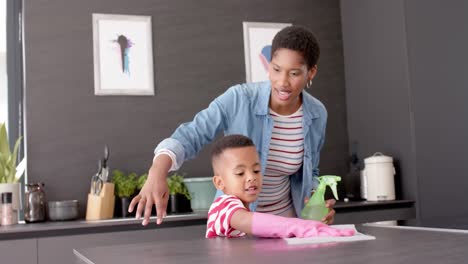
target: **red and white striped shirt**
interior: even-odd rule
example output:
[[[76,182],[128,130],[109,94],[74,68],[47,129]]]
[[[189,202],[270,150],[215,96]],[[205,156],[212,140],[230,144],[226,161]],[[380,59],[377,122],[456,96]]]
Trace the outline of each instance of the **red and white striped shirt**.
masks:
[[[302,165],[304,152],[303,119],[302,105],[294,114],[286,116],[279,115],[270,109],[270,115],[274,122],[265,171],[263,179],[262,191],[259,196],[257,210],[259,212],[287,216],[295,216],[290,189],[290,176],[298,171]]]
[[[218,236],[231,238],[245,236],[245,233],[235,229],[231,227],[230,223],[233,213],[240,209],[249,211],[243,204],[240,199],[233,195],[222,195],[216,199],[210,207],[208,214],[207,229],[206,234],[206,238],[213,238]]]

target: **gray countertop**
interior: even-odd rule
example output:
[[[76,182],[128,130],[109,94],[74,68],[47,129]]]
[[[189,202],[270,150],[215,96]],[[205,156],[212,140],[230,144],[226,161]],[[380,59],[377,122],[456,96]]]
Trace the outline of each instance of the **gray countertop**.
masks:
[[[32,238],[43,237],[72,235],[76,234],[97,233],[138,230],[153,228],[161,228],[181,226],[205,224],[207,217],[207,211],[196,211],[198,212],[176,215],[168,215],[161,226],[154,225],[156,217],[151,217],[151,221],[149,225],[144,228],[141,224],[141,220],[137,220],[133,218],[125,218],[105,220],[89,221],[81,220],[73,221],[51,222],[24,224],[24,223],[12,226],[0,226],[0,240]],[[398,200],[394,201],[388,201],[374,202],[362,201],[338,202],[335,206],[337,213],[335,224],[350,223],[360,223],[390,220],[400,220],[413,218],[415,214],[414,205],[414,201],[404,200]]]
[[[79,263],[95,264],[146,263],[285,263],[304,263],[308,262],[316,264],[324,263],[328,264],[337,263],[357,264],[368,263],[390,264],[399,263],[422,263],[426,264],[437,263],[466,263],[468,259],[468,232],[447,232],[432,229],[390,228],[371,226],[356,226],[360,232],[375,236],[377,240],[315,245],[300,245],[296,246],[288,245],[281,239],[262,239],[250,238],[230,239],[222,238],[204,239],[205,226],[192,226],[186,234],[186,240],[179,239],[161,242],[122,245],[73,250]]]

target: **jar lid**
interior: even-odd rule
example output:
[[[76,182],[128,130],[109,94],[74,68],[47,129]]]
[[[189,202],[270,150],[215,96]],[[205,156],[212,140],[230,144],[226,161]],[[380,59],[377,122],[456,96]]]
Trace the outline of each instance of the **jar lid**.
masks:
[[[12,202],[12,193],[10,192],[4,192],[1,194],[1,198],[2,204],[11,204]]]
[[[184,178],[184,182],[212,182],[213,177],[195,177],[193,178]]]
[[[65,200],[61,201],[50,201],[48,202],[49,208],[66,207],[74,207],[78,206],[78,200]]]
[[[41,182],[36,182],[38,183],[29,183],[25,185],[28,187],[44,187],[45,185],[45,184]]]
[[[380,152],[376,152],[370,157],[364,159],[365,164],[382,163],[393,163],[393,158],[389,156],[386,156]]]

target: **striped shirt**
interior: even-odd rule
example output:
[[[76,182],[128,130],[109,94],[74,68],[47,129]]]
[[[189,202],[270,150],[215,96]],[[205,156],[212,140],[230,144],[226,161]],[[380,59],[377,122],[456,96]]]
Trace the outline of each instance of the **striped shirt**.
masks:
[[[286,216],[295,216],[291,195],[290,186],[290,176],[298,171],[302,165],[304,150],[303,126],[302,124],[303,116],[302,105],[294,114],[286,116],[279,115],[270,109],[270,115],[274,122],[265,172],[263,178],[262,191],[259,196],[258,201],[257,211],[260,212]]]
[[[230,223],[232,216],[236,211],[240,209],[247,210],[240,199],[233,195],[222,195],[216,199],[210,207],[208,214],[207,229],[206,234],[206,238],[213,238],[218,236],[231,238],[245,236],[245,233],[242,232],[231,227]]]

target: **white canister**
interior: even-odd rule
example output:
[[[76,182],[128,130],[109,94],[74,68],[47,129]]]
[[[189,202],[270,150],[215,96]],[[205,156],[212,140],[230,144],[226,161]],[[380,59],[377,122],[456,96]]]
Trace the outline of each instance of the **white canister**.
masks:
[[[365,167],[363,171],[364,176],[366,184],[366,199],[369,201],[376,201],[395,200],[395,188],[394,181],[395,169],[393,165],[393,157],[386,156],[379,152],[377,152],[372,156],[364,159]]]

